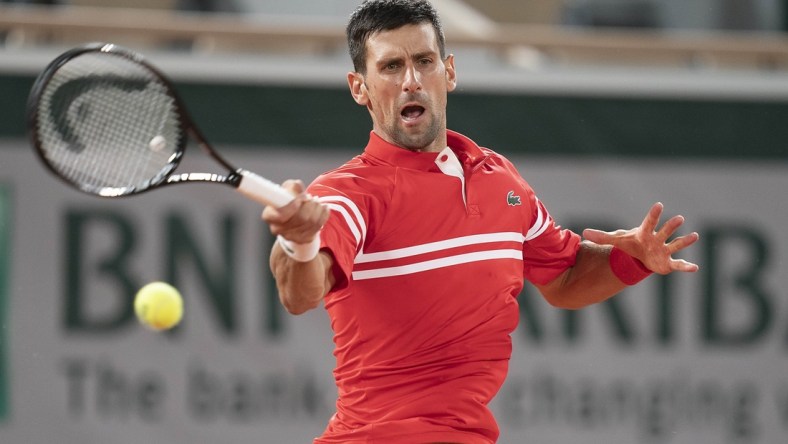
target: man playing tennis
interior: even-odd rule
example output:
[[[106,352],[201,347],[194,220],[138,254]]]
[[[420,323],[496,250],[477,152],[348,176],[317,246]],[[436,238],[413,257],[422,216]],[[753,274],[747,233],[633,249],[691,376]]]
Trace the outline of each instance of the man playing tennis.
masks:
[[[283,305],[295,315],[324,304],[334,333],[336,365],[334,373],[339,394],[335,412],[317,443],[494,443],[500,433],[488,405],[505,380],[511,351],[510,333],[518,326],[517,296],[527,278],[553,306],[576,309],[602,301],[653,273],[695,272],[698,266],[671,256],[697,241],[697,233],[670,239],[684,221],[677,215],[658,227],[663,205],[655,203],[638,228],[608,232],[587,229],[581,236],[559,227],[531,188],[506,158],[445,127],[447,95],[457,87],[454,56],[444,54],[444,40],[437,13],[426,0],[369,0],[353,13],[346,31],[355,70],[347,75],[352,99],[369,110],[373,127],[365,151],[340,167],[317,178],[306,191],[299,181],[286,181],[283,185],[298,196],[292,204],[279,209],[267,207],[262,216],[279,240],[271,252],[271,266]],[[319,236],[320,250],[315,257],[294,256],[293,250]]]

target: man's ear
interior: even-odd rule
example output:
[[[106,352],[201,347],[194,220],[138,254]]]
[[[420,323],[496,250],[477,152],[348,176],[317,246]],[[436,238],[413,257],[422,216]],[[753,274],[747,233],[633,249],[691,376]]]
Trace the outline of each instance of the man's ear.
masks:
[[[454,55],[450,54],[444,61],[446,75],[447,87],[447,91],[451,92],[456,89],[457,83],[456,73],[454,61]]]
[[[347,76],[349,88],[352,96],[355,102],[360,105],[364,106],[368,105],[369,100],[368,97],[368,93],[364,81],[363,75],[359,73],[355,72],[349,72]]]

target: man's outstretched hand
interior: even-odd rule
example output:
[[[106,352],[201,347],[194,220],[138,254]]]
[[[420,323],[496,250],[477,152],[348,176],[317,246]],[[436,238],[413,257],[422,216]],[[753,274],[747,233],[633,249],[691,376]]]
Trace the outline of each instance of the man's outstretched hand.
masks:
[[[587,240],[602,245],[611,245],[620,249],[639,260],[650,270],[659,274],[668,274],[675,271],[688,272],[696,272],[699,266],[681,259],[674,259],[672,256],[696,242],[700,236],[695,232],[671,239],[671,237],[684,222],[684,217],[680,215],[674,216],[666,221],[661,227],[657,227],[663,211],[663,204],[659,202],[653,205],[639,227],[626,230],[621,229],[611,232],[589,229],[584,230],[583,237]]]

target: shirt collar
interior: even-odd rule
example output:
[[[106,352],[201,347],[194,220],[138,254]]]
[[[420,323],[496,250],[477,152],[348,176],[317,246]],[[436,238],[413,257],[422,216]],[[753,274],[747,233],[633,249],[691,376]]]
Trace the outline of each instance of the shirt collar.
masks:
[[[367,145],[365,149],[365,155],[376,158],[388,164],[406,168],[427,171],[438,171],[435,161],[439,153],[435,152],[414,152],[389,143],[372,131]],[[447,130],[447,144],[463,164],[472,166],[483,160],[486,156],[482,149],[471,139],[457,132]]]

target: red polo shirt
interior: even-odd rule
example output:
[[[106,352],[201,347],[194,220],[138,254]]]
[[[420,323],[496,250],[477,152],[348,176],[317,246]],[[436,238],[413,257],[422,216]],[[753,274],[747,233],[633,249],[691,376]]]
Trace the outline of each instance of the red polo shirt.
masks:
[[[504,382],[511,353],[511,333],[517,326],[519,313],[516,299],[526,278],[536,283],[547,283],[573,264],[580,236],[557,227],[541,202],[507,159],[459,134],[448,131],[448,148],[440,153],[416,153],[391,145],[372,133],[364,153],[316,179],[308,190],[333,210],[321,234],[323,248],[333,254],[338,285],[324,298],[334,334],[336,365],[334,373],[338,389],[337,411],[316,443],[398,443],[431,442],[494,443],[500,432],[487,405]]]

